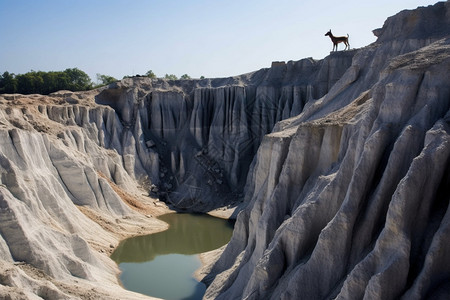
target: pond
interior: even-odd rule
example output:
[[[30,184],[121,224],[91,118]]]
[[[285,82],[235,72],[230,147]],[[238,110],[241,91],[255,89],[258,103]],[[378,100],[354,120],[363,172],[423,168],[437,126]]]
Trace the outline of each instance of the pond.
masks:
[[[194,278],[193,273],[202,265],[197,254],[219,248],[229,242],[232,234],[233,226],[231,221],[225,220],[202,214],[185,214],[171,213],[158,218],[170,225],[168,230],[144,236],[139,236],[122,241],[110,257],[118,264],[121,271],[120,279],[124,288],[140,293],[169,300],[184,299],[201,299],[206,289],[205,285]]]

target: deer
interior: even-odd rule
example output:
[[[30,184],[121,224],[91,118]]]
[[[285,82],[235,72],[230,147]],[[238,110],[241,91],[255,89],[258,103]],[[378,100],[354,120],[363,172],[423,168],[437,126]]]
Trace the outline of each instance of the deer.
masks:
[[[325,36],[329,36],[333,43],[333,51],[337,51],[338,45],[338,44],[342,42],[345,44],[345,48],[344,50],[348,49],[346,48],[350,49],[350,46],[348,40],[349,36],[347,33],[347,37],[343,36],[339,37],[335,37],[331,32],[331,28],[325,35]]]

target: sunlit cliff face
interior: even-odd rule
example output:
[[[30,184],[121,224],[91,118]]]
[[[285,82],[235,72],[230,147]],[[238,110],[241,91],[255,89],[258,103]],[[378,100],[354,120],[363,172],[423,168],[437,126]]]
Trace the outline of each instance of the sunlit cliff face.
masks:
[[[207,298],[344,298],[417,299],[446,294],[449,274],[448,248],[449,146],[449,4],[445,2],[412,11],[404,11],[391,18],[377,31],[378,41],[366,48],[334,53],[322,60],[305,59],[296,62],[276,63],[270,68],[239,76],[221,79],[167,81],[145,78],[129,78],[103,89],[86,92],[63,92],[50,95],[0,95],[0,293],[17,297],[38,295],[42,298],[96,297],[106,299],[138,299],[142,296],[124,291],[117,282],[118,268],[107,255],[124,237],[165,227],[152,216],[162,213],[165,204],[147,196],[149,192],[179,209],[205,211],[221,206],[240,203],[247,208],[240,213],[233,238],[208,279]]]
[[[212,282],[206,293],[206,299],[318,299],[327,298],[350,299],[421,299],[431,296],[448,297],[448,259],[443,253],[448,250],[450,236],[448,232],[449,217],[450,105],[450,81],[446,74],[450,66],[450,33],[448,29],[450,6],[448,2],[414,11],[405,11],[387,20],[383,28],[377,31],[379,39],[375,44],[357,51],[351,65],[323,98],[309,102],[298,116],[279,122],[271,134],[265,136],[249,173],[247,192],[248,206],[238,217],[234,236],[206,282]]]
[[[277,122],[298,115],[306,104],[325,95],[350,65],[355,51],[349,51],[318,61],[306,59],[295,62],[274,62],[271,68],[239,76],[221,79],[185,80],[170,82],[142,78],[125,80],[104,90],[96,96],[96,102],[114,108],[123,127],[122,137],[111,135],[114,148],[123,151],[123,156],[130,155],[126,169],[138,176],[148,176],[153,185],[153,190],[157,196],[178,208],[193,211],[207,211],[214,208],[242,201],[248,170],[255,154],[265,134],[270,133]]]

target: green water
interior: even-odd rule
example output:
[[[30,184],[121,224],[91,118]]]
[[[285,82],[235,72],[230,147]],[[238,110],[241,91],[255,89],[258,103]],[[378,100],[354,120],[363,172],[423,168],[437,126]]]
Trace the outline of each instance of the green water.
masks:
[[[205,286],[193,277],[193,272],[202,265],[197,254],[219,248],[228,242],[231,238],[233,227],[230,221],[199,214],[167,214],[158,218],[169,224],[169,230],[153,234],[131,238],[121,242],[111,257],[119,266],[122,272],[120,278],[123,285],[126,289],[151,296],[169,300],[184,299],[201,299],[205,291]]]

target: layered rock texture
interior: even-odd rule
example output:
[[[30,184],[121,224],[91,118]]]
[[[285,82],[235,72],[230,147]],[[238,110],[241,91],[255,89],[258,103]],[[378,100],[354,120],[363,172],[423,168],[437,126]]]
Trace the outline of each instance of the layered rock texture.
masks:
[[[239,214],[233,238],[205,282],[211,282],[206,294],[207,299],[446,299],[450,296],[450,93],[450,2],[411,11],[403,11],[387,20],[382,28],[375,31],[377,42],[357,52],[347,70],[323,97],[307,102],[300,115],[279,122],[271,134],[265,136],[250,170],[246,195],[247,208]]]
[[[241,200],[250,164],[265,134],[270,133],[276,122],[299,114],[307,102],[324,96],[350,65],[355,51],[350,51],[320,60],[306,59],[295,62],[274,62],[270,68],[239,76],[219,79],[165,81],[142,78],[127,79],[110,86],[96,96],[96,103],[113,107],[117,115],[105,119],[104,147],[115,149],[124,159],[125,170],[137,178],[148,177],[152,184],[154,195],[163,199],[177,208],[196,211],[205,211]]]
[[[144,296],[122,290],[117,280],[118,267],[107,256],[123,237],[165,229],[165,225],[152,217],[168,211],[162,200],[174,208],[193,211],[206,211],[227,205],[247,206],[239,215],[232,240],[205,280],[210,284],[205,297],[209,299],[327,299],[377,299],[443,297],[450,295],[450,214],[449,210],[450,184],[450,3],[402,12],[388,19],[382,28],[374,31],[378,42],[361,49],[332,53],[322,60],[306,59],[294,62],[274,62],[270,68],[230,78],[170,81],[139,77],[126,79],[99,90],[75,93],[63,91],[50,95],[0,95],[0,295],[14,299],[138,299]]]
[[[105,135],[103,118],[116,115],[111,108],[92,105],[94,98],[88,93],[83,94],[63,93],[47,97],[36,95],[2,95],[0,106],[0,289],[0,299],[77,299],[81,298],[110,299],[116,294],[125,299],[139,299],[141,295],[126,292],[119,287],[117,279],[118,268],[108,257],[109,252],[122,238],[135,234],[141,234],[166,228],[164,224],[146,215],[164,212],[163,205],[152,199],[143,196],[136,180],[126,172],[123,161],[116,151],[104,148]]]

